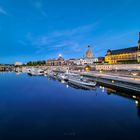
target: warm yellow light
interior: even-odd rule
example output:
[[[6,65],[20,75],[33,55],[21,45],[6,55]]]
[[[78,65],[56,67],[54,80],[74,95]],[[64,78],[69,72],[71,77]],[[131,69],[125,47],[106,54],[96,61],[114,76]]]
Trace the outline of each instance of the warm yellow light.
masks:
[[[86,70],[87,72],[90,71],[88,67],[86,67]]]
[[[112,79],[112,83],[115,83],[114,79],[113,81]]]
[[[135,101],[135,102],[137,106],[139,102],[137,101]]]
[[[136,96],[133,95],[132,97],[135,99],[136,99]]]

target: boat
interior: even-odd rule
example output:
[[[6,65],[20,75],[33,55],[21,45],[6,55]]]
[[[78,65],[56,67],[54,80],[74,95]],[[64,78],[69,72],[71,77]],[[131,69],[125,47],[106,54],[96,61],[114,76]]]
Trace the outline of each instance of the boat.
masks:
[[[66,84],[67,89],[69,87],[76,89],[89,90],[95,90],[96,89],[95,85],[94,87],[86,86],[81,86],[70,83],[69,82],[67,86]]]
[[[57,79],[57,74],[52,71],[48,73],[48,77],[53,79]]]
[[[28,74],[34,76],[40,76],[44,74],[44,71],[40,69],[34,68],[33,68],[29,70]]]
[[[61,73],[57,75],[58,80],[62,81],[61,80],[67,81],[68,79],[68,75],[65,74],[65,73]]]
[[[96,82],[92,82],[88,80],[88,79],[83,77],[78,74],[73,74],[75,75],[69,75],[68,80],[68,82],[74,85],[82,87],[88,87],[86,86],[91,87],[95,87],[96,86]]]

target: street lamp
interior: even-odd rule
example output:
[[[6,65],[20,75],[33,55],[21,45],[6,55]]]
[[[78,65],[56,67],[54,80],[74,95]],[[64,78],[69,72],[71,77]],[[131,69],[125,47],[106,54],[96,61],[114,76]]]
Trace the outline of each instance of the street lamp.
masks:
[[[117,73],[118,67],[115,68],[115,69]]]
[[[135,81],[135,76],[138,74],[135,72],[133,73],[132,74],[134,78]]]

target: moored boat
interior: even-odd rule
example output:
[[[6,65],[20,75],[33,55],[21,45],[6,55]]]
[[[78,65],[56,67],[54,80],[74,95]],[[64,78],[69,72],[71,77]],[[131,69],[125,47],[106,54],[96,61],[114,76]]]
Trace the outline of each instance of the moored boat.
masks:
[[[81,75],[76,74],[74,75],[70,75],[68,79],[68,82],[75,85],[85,87],[87,86],[94,87],[96,86],[96,82],[92,82],[85,78],[80,76]]]
[[[40,76],[44,74],[44,71],[40,69],[33,68],[29,70],[28,74],[32,75],[33,76]]]
[[[64,74],[66,73],[62,74],[63,73],[57,75],[58,80],[63,80],[67,81],[68,79],[68,75]]]

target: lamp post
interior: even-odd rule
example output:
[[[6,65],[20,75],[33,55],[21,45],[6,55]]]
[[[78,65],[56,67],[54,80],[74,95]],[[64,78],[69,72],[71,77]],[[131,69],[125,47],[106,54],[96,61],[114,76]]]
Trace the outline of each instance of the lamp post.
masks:
[[[136,72],[132,73],[132,74],[134,78],[134,81],[136,77],[134,77],[138,74]]]
[[[118,69],[118,68],[117,66],[115,69],[116,73]]]

